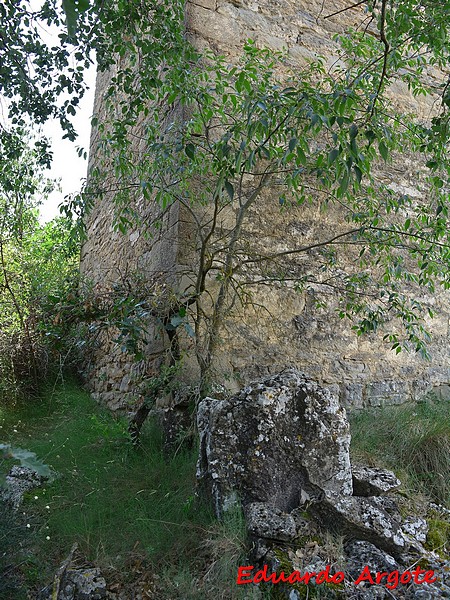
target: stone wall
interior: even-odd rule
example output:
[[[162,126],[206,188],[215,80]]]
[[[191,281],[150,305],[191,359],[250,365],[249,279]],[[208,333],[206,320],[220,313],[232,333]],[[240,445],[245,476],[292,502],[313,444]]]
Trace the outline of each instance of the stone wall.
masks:
[[[314,290],[299,294],[286,284],[254,289],[255,304],[264,304],[264,309],[251,308],[239,309],[223,323],[220,346],[215,359],[217,371],[224,374],[221,382],[234,391],[252,379],[276,372],[288,366],[296,367],[312,378],[330,386],[339,394],[342,402],[353,407],[376,406],[386,403],[398,403],[418,397],[426,391],[449,381],[448,336],[448,297],[444,294],[422,299],[433,308],[437,317],[428,324],[433,334],[431,363],[411,354],[394,354],[377,334],[359,338],[352,332],[349,322],[340,320],[335,313],[336,299],[329,293],[327,308],[316,309]],[[186,27],[189,37],[199,49],[209,48],[226,56],[231,62],[237,59],[245,41],[251,37],[259,46],[287,50],[290,65],[301,65],[318,54],[325,55],[330,66],[337,61],[337,42],[333,41],[333,35],[362,23],[366,17],[360,7],[338,13],[349,4],[343,0],[327,3],[317,0],[196,0],[187,4]],[[189,227],[180,225],[180,214],[175,206],[169,214],[157,238],[150,239],[137,230],[122,235],[113,229],[113,206],[107,193],[95,206],[88,220],[88,240],[84,245],[81,263],[83,276],[106,285],[137,271],[149,278],[161,272],[177,286],[176,276],[180,266],[191,263],[191,249],[187,240]],[[288,243],[305,245],[327,231],[334,232],[343,225],[336,209],[325,214],[317,209],[301,207],[282,212],[269,189],[244,223],[245,236],[266,249],[278,250]],[[112,341],[114,335],[106,335],[100,340],[87,371],[89,385],[99,399],[115,409],[136,398],[136,391],[133,387],[133,373],[155,373],[159,367],[158,356],[162,341],[160,333],[155,327],[148,348],[148,359],[134,366]],[[420,198],[424,192],[424,182],[415,156],[402,156],[380,170],[378,177],[396,191]],[[392,103],[420,116],[430,115],[434,99],[425,100],[413,97],[402,82],[394,82],[390,89]],[[110,74],[99,74],[95,110],[101,116],[104,109],[102,99]],[[92,132],[91,168],[98,159],[97,136]],[[302,259],[313,262],[318,258],[311,252]],[[350,252],[345,258],[350,263],[355,259]],[[431,71],[429,77],[439,78],[439,74]]]
[[[87,238],[82,247],[80,268],[83,285],[94,289],[96,294],[108,294],[115,284],[123,285],[144,286],[151,282],[163,289],[165,285],[175,288],[177,284],[177,266],[179,262],[179,212],[176,204],[163,212],[151,205],[144,205],[143,198],[136,194],[134,208],[141,216],[143,224],[127,231],[125,235],[118,230],[115,217],[117,210],[113,201],[114,191],[118,184],[111,174],[102,186],[105,191],[101,198],[96,199],[91,210],[86,218]],[[163,360],[161,355],[165,342],[161,327],[151,318],[147,323],[146,358],[137,362],[116,342],[120,333],[113,327],[95,334],[92,348],[88,353],[83,373],[88,387],[94,397],[114,410],[126,409],[134,406],[139,399],[138,382],[158,374]],[[94,114],[100,118],[110,109],[106,107],[105,93],[115,72],[111,69],[105,72],[98,72],[94,105]],[[89,173],[105,160],[98,128],[94,127],[91,131]],[[145,129],[145,121],[143,117],[134,132],[136,141]],[[160,228],[155,228],[147,225],[160,220]],[[102,171],[109,173],[108,165],[102,165]],[[134,141],[137,151],[142,142]]]

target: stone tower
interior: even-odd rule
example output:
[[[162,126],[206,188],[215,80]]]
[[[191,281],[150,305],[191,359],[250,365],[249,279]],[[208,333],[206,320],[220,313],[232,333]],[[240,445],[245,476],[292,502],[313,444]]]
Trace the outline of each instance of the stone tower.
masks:
[[[274,285],[256,290],[253,304],[244,308],[238,306],[221,325],[220,342],[216,347],[214,360],[222,376],[218,382],[234,390],[253,378],[273,373],[287,366],[294,366],[320,382],[335,388],[343,403],[354,407],[377,406],[386,403],[400,403],[423,394],[427,389],[449,382],[448,329],[447,299],[444,293],[425,301],[433,307],[436,317],[430,324],[433,335],[431,346],[432,361],[428,362],[413,354],[394,354],[379,334],[357,337],[347,321],[340,320],[336,314],[336,300],[328,293],[326,308],[317,308],[314,288],[299,293],[287,285]],[[331,67],[338,59],[338,43],[333,36],[364,22],[365,16],[361,6],[341,12],[349,3],[343,0],[328,3],[320,0],[194,0],[187,3],[185,25],[187,35],[198,49],[208,48],[225,56],[231,64],[239,58],[244,42],[250,38],[259,46],[287,52],[287,63],[295,69],[321,54]],[[192,264],[192,248],[189,244],[190,228],[180,207],[175,205],[165,214],[163,226],[151,237],[143,235],[143,226],[123,234],[114,230],[111,194],[106,194],[94,207],[88,218],[88,238],[82,250],[81,273],[95,284],[107,286],[119,281],[125,281],[132,271],[149,278],[161,277],[161,284],[179,285],[179,275],[187,265]],[[114,341],[116,333],[102,333],[90,361],[87,376],[90,388],[98,399],[113,409],[122,408],[136,400],[138,393],[134,382],[144,375],[151,378],[161,368],[161,349],[165,342],[155,323],[150,319],[146,359],[136,364]],[[296,208],[282,212],[274,192],[266,189],[256,207],[250,211],[243,227],[248,240],[257,240],[268,250],[310,244],[326,232],[333,233],[342,225],[339,211],[322,212],[313,206]],[[416,157],[408,155],[381,167],[378,176],[396,192],[418,198],[422,197],[424,185],[418,173]],[[414,98],[402,82],[393,82],[389,90],[394,104],[421,117],[429,113],[434,99]],[[101,121],[104,108],[103,96],[112,72],[98,75],[95,111]],[[91,169],[98,159],[98,134],[94,129],[91,144]],[[195,382],[196,368],[187,359],[187,379]],[[187,336],[182,341],[187,356],[192,348],[192,340]],[[315,261],[317,257],[311,251],[303,260]],[[350,253],[347,261],[355,260]]]

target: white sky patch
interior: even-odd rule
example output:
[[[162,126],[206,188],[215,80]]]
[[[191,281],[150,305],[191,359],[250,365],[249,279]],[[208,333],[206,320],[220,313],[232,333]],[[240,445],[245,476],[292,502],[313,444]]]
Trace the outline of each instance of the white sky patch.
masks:
[[[80,191],[83,182],[87,174],[87,161],[79,157],[76,148],[81,147],[88,153],[95,87],[95,76],[96,70],[93,66],[86,74],[86,79],[89,89],[78,105],[76,115],[72,120],[78,136],[74,143],[62,138],[64,133],[61,129],[58,121],[52,120],[43,127],[43,134],[52,141],[53,158],[51,170],[46,173],[49,178],[60,180],[61,190],[53,192],[40,208],[41,220],[45,222],[53,218],[59,214],[58,206],[66,196]]]
[[[90,125],[93,108],[95,89],[96,68],[94,64],[85,74],[85,82],[89,88],[77,107],[76,115],[71,119],[78,136],[75,143],[63,138],[64,133],[61,128],[58,121],[54,119],[47,122],[42,128],[42,134],[48,138],[52,144],[53,159],[51,169],[45,173],[51,179],[60,181],[60,190],[55,190],[40,207],[40,215],[42,223],[48,221],[60,214],[58,206],[63,202],[65,196],[79,192],[87,175],[87,160],[77,155],[77,148],[80,147],[88,153],[89,147],[91,125]],[[58,46],[60,42],[58,35],[61,31],[55,27],[42,27],[42,38],[49,47]],[[42,0],[30,0],[30,6],[32,10],[39,10],[43,4]]]

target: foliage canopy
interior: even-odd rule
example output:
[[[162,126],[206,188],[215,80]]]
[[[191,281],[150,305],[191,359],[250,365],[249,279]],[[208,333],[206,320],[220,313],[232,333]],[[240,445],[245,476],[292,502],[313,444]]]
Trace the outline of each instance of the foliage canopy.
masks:
[[[56,113],[69,137],[74,137],[69,120],[83,91],[83,74],[91,50],[96,50],[100,69],[106,69],[120,58],[111,77],[105,99],[110,117],[92,120],[102,139],[102,157],[83,198],[86,206],[98,195],[110,194],[116,206],[116,227],[121,231],[150,222],[159,227],[174,204],[181,206],[195,226],[195,260],[186,285],[166,315],[157,314],[167,331],[181,325],[194,333],[198,362],[205,373],[209,369],[220,323],[237,302],[248,303],[255,285],[290,285],[296,289],[335,290],[340,298],[339,315],[351,318],[358,333],[371,332],[389,320],[386,336],[395,351],[407,346],[426,354],[427,333],[423,324],[424,307],[415,298],[414,289],[450,286],[448,217],[449,137],[450,87],[445,74],[449,61],[449,1],[414,0],[362,2],[363,26],[339,36],[341,50],[340,63],[330,70],[320,58],[293,73],[287,56],[246,43],[240,62],[230,66],[225,57],[197,50],[185,40],[183,2],[95,2],[64,0],[63,11],[56,2],[46,2],[40,11],[31,13],[28,2],[6,2],[2,14],[15,33],[1,51],[5,64],[2,85],[7,87],[12,121],[20,127],[25,113],[39,123]],[[265,193],[274,198],[281,211],[313,205],[338,211],[342,221],[338,230],[304,246],[268,252],[258,244],[249,245],[244,226]],[[420,154],[427,199],[399,193],[376,177],[379,163],[395,160],[403,153]],[[397,81],[407,85],[411,94],[434,97],[434,113],[425,121],[397,111],[388,90]],[[58,48],[44,49],[35,23],[40,20],[60,26],[64,18],[67,25]],[[38,85],[22,72],[17,56],[25,49],[30,50]],[[132,142],[137,126],[145,123],[142,143],[138,152]],[[342,261],[342,247],[353,255],[351,268]],[[299,267],[299,255],[313,256],[307,269]],[[222,226],[224,215],[233,215],[233,224],[227,229]],[[391,323],[394,318],[403,323],[403,333]],[[71,99],[60,102],[61,92],[69,92]],[[71,53],[77,66],[67,67]],[[137,210],[142,197],[146,208]]]

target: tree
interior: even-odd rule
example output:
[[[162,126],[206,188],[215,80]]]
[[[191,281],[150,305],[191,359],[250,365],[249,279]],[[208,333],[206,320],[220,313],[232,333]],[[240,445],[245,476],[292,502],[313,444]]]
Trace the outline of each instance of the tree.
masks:
[[[3,166],[2,178],[0,178],[0,369],[2,392],[4,398],[20,396],[23,391],[32,394],[36,393],[51,367],[51,358],[53,351],[48,336],[48,321],[47,309],[53,294],[66,294],[74,282],[74,271],[78,264],[78,243],[71,238],[72,224],[66,219],[60,218],[41,226],[38,217],[38,205],[53,188],[53,183],[43,177],[39,154],[25,138],[19,142],[16,137],[13,154],[12,143],[9,147],[9,160]]]
[[[340,316],[351,319],[358,334],[378,329],[390,314],[403,324],[403,334],[390,323],[385,335],[395,352],[407,347],[426,353],[427,334],[422,319],[424,308],[405,289],[405,282],[433,292],[436,284],[449,288],[448,179],[449,84],[443,73],[438,84],[426,77],[428,68],[444,69],[448,62],[448,2],[405,0],[389,3],[385,0],[363,3],[367,16],[364,29],[341,36],[343,67],[327,71],[320,59],[296,73],[289,73],[283,55],[246,44],[241,62],[230,68],[223,57],[197,51],[186,40],[183,28],[183,2],[142,3],[137,1],[82,4],[77,26],[78,42],[98,49],[101,69],[109,68],[117,56],[126,57],[115,70],[107,95],[111,119],[93,122],[102,137],[103,162],[91,175],[91,186],[83,196],[89,204],[98,193],[114,194],[117,228],[123,232],[146,219],[134,201],[139,195],[160,212],[152,219],[156,227],[174,204],[180,205],[195,227],[193,267],[186,274],[191,282],[181,290],[172,290],[168,308],[128,292],[127,303],[157,318],[168,335],[169,353],[173,356],[182,327],[193,337],[203,382],[208,382],[220,323],[237,304],[252,301],[251,291],[255,285],[290,285],[301,291],[313,286],[316,290],[333,289],[341,298]],[[310,244],[272,252],[247,244],[242,227],[267,190],[283,212],[295,206],[320,205],[341,211],[342,228]],[[427,169],[428,200],[420,201],[394,192],[375,178],[375,167],[404,150],[421,154]],[[404,81],[413,94],[435,95],[439,102],[429,123],[397,112],[389,99],[389,85],[394,81]],[[147,149],[137,155],[131,142],[137,124],[147,121],[142,145]],[[317,261],[305,271],[297,257],[317,250]],[[345,246],[354,257],[354,268],[343,267],[340,249]],[[234,225],[226,228],[221,221],[232,216]],[[74,15],[67,21],[73,41]],[[20,87],[14,89],[20,99]],[[123,294],[116,301],[123,304]]]
[[[327,71],[320,59],[296,73],[288,74],[283,55],[258,49],[250,42],[246,45],[241,62],[230,68],[224,57],[194,51],[181,34],[180,5],[176,5],[165,26],[171,33],[161,55],[161,38],[155,32],[155,17],[148,19],[145,12],[128,25],[126,41],[114,49],[128,56],[127,67],[114,76],[107,94],[111,119],[98,124],[104,143],[99,153],[105,158],[92,179],[92,194],[113,192],[119,230],[124,232],[144,219],[132,201],[141,194],[149,204],[159,206],[157,225],[175,203],[182,206],[195,228],[195,265],[186,275],[191,279],[164,318],[175,327],[193,325],[196,354],[204,380],[208,380],[221,322],[237,303],[251,302],[249,291],[256,285],[288,283],[300,291],[312,286],[316,289],[332,288],[341,299],[340,316],[351,319],[358,334],[377,330],[391,316],[402,323],[403,334],[390,323],[385,336],[397,353],[404,347],[425,353],[428,336],[422,320],[425,309],[405,287],[405,283],[434,291],[436,285],[449,288],[448,187],[448,84],[443,73],[437,88],[426,81],[427,67],[443,68],[448,62],[448,4],[381,1],[367,4],[366,30],[341,36],[343,68]],[[345,225],[314,243],[273,252],[247,242],[242,227],[266,189],[283,210],[312,203],[338,208]],[[421,153],[427,168],[428,193],[426,202],[398,194],[375,178],[375,167],[404,151]],[[440,106],[428,123],[397,112],[388,98],[388,87],[393,80],[406,82],[413,95],[440,94]],[[137,154],[131,141],[135,125],[146,118],[145,151]],[[320,258],[305,271],[296,258],[315,249]],[[345,246],[354,256],[355,268],[342,264],[339,249]],[[162,130],[168,110],[173,115],[168,130]],[[110,165],[114,164],[113,185],[103,185],[111,179]],[[223,226],[224,216],[234,224]],[[159,49],[153,61],[155,43]]]

